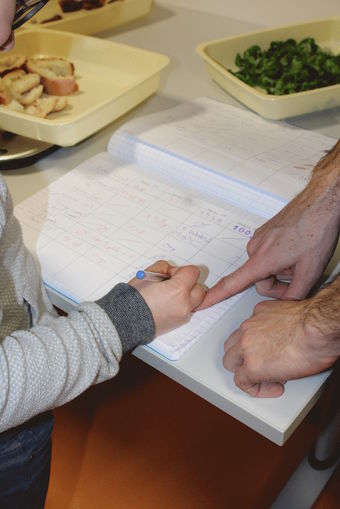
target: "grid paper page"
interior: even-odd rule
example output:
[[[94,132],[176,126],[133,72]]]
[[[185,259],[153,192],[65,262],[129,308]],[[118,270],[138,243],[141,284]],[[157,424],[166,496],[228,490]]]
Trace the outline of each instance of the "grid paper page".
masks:
[[[112,153],[122,160],[136,165],[141,168],[148,168],[165,177],[171,175],[171,180],[177,182],[183,188],[191,188],[209,195],[213,198],[227,201],[262,217],[268,219],[278,212],[287,203],[285,199],[276,198],[225,176],[213,172],[197,163],[182,159],[173,154],[158,150],[153,147],[134,138],[127,133],[117,132],[110,144],[110,149]]]
[[[202,98],[191,101],[161,112],[128,122],[121,128],[120,132],[131,136],[140,143],[145,143],[160,151],[172,154],[179,158],[198,164],[242,184],[249,189],[253,188],[286,202],[294,196],[306,185],[313,167],[328,150],[335,144],[335,140],[319,133],[298,128],[281,121],[268,121],[249,111],[207,98]],[[118,139],[114,136],[110,141],[108,151],[115,150],[114,145]]]
[[[45,284],[75,302],[97,299],[109,291],[116,283],[129,281],[139,268],[144,268],[159,259],[165,259],[178,265],[196,264],[202,267],[201,281],[210,286],[223,276],[240,266],[247,258],[245,247],[255,228],[263,222],[262,218],[226,202],[211,199],[202,193],[178,185],[153,173],[115,159],[108,153],[99,154],[17,206],[15,213],[22,225],[26,245],[39,259]],[[239,299],[238,295],[211,308],[195,313],[189,323],[178,329],[155,339],[149,346],[172,360],[177,359],[229,309]]]

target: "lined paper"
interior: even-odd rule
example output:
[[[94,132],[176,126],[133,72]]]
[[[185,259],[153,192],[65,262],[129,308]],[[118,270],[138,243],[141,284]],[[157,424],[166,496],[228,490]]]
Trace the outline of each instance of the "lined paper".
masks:
[[[87,300],[97,300],[120,281],[129,282],[139,268],[145,268],[158,259],[166,259],[177,265],[196,264],[202,267],[201,282],[210,286],[224,275],[234,270],[246,260],[245,247],[255,228],[263,222],[263,218],[227,203],[210,199],[201,192],[182,187],[154,173],[117,160],[107,153],[102,153],[83,164],[17,206],[15,212],[22,225],[25,243],[38,258],[45,284],[76,303]],[[157,338],[150,346],[170,359],[176,360],[239,299],[240,295],[208,309],[195,313],[189,323],[174,331]]]
[[[158,151],[173,155],[181,160],[189,161],[200,167],[228,178],[232,182],[239,182],[250,191],[252,189],[286,202],[298,193],[307,183],[314,166],[335,143],[334,139],[313,131],[302,129],[281,121],[272,121],[261,118],[255,113],[207,98],[198,98],[170,109],[128,122],[120,130],[121,136],[129,136],[138,141],[139,145],[145,144]],[[112,137],[108,150],[116,150],[117,137]]]

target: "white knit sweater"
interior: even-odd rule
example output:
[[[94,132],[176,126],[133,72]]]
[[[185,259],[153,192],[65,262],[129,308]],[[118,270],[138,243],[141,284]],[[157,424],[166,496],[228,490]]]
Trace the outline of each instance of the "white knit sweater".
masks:
[[[0,176],[0,432],[15,426],[44,411],[63,404],[77,396],[91,385],[113,377],[118,372],[122,351],[122,346],[116,329],[106,312],[96,303],[85,303],[67,317],[57,317],[43,287],[39,273],[32,257],[23,244],[20,225],[13,215],[13,205],[4,181]]]

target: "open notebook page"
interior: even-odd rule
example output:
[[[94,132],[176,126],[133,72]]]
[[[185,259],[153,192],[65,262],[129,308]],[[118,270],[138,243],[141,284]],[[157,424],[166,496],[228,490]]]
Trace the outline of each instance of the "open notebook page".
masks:
[[[161,112],[128,122],[113,136],[109,144],[108,151],[116,152],[118,144],[122,148],[122,137],[132,146],[134,140],[138,140],[139,147],[143,145],[180,158],[227,177],[236,183],[240,182],[248,188],[260,190],[276,198],[281,198],[285,202],[294,196],[304,187],[315,164],[334,144],[335,140],[321,134],[295,127],[281,121],[268,121],[249,111],[207,98],[202,98],[191,101]]]
[[[224,275],[232,271],[246,260],[245,247],[255,228],[263,222],[264,218],[190,186],[190,178],[186,178],[186,186],[173,181],[170,177],[116,159],[108,153],[102,153],[84,163],[17,206],[15,212],[22,225],[26,245],[35,253],[40,263],[44,282],[50,288],[76,303],[86,300],[95,300],[110,290],[116,283],[129,281],[139,268],[144,268],[159,259],[166,259],[178,265],[197,264],[202,267],[202,281],[210,286]],[[150,346],[171,360],[177,359],[223,315],[229,311],[234,303],[240,296],[235,297],[206,310],[195,313],[188,324],[153,341]],[[194,179],[199,181],[199,171]]]
[[[15,211],[23,226],[26,243],[38,256],[46,285],[75,302],[98,299],[120,281],[128,281],[139,268],[145,268],[155,260],[163,258],[179,265],[193,263],[202,266],[202,280],[209,286],[242,264],[246,260],[245,246],[255,228],[276,212],[286,203],[288,195],[295,194],[307,180],[311,167],[332,144],[329,138],[278,123],[265,121],[251,113],[206,99],[202,99],[140,120],[134,120],[111,137],[108,152],[96,156],[18,206]],[[155,340],[150,346],[171,359],[177,359],[229,309],[240,295],[206,310],[195,314],[189,324]],[[233,174],[235,159],[238,171]],[[256,147],[261,147],[261,156]]]

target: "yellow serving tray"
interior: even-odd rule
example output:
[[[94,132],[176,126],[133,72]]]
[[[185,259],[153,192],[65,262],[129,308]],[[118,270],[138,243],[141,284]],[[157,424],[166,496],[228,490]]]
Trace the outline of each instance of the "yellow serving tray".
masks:
[[[109,3],[100,8],[89,10],[82,9],[74,12],[63,13],[59,5],[58,0],[50,0],[45,7],[34,16],[31,22],[25,24],[25,27],[35,27],[38,25],[43,28],[48,28],[89,35],[122,25],[133,20],[144,16],[150,11],[152,4],[152,0],[119,0]],[[61,20],[45,22],[57,15],[63,16]]]
[[[17,32],[14,53],[29,56],[54,56],[68,58],[74,65],[79,91],[69,96],[69,104],[64,111],[51,114],[45,120],[30,115],[9,110],[5,106],[0,107],[0,129],[46,142],[66,147],[74,145],[110,123],[156,92],[159,86],[160,72],[170,61],[167,56],[133,47],[83,35],[44,29],[31,29]]]
[[[259,45],[262,49],[268,48],[271,41],[293,38],[299,41],[306,37],[313,37],[322,48],[331,50],[335,54],[340,53],[340,16],[326,19],[268,29],[202,43],[197,46],[196,50],[205,62],[208,73],[221,87],[245,105],[265,118],[274,119],[281,119],[336,107],[340,105],[340,84],[308,91],[278,96],[267,94],[244,83],[226,69],[236,70],[235,59],[237,53],[242,53],[249,47],[255,44]]]

